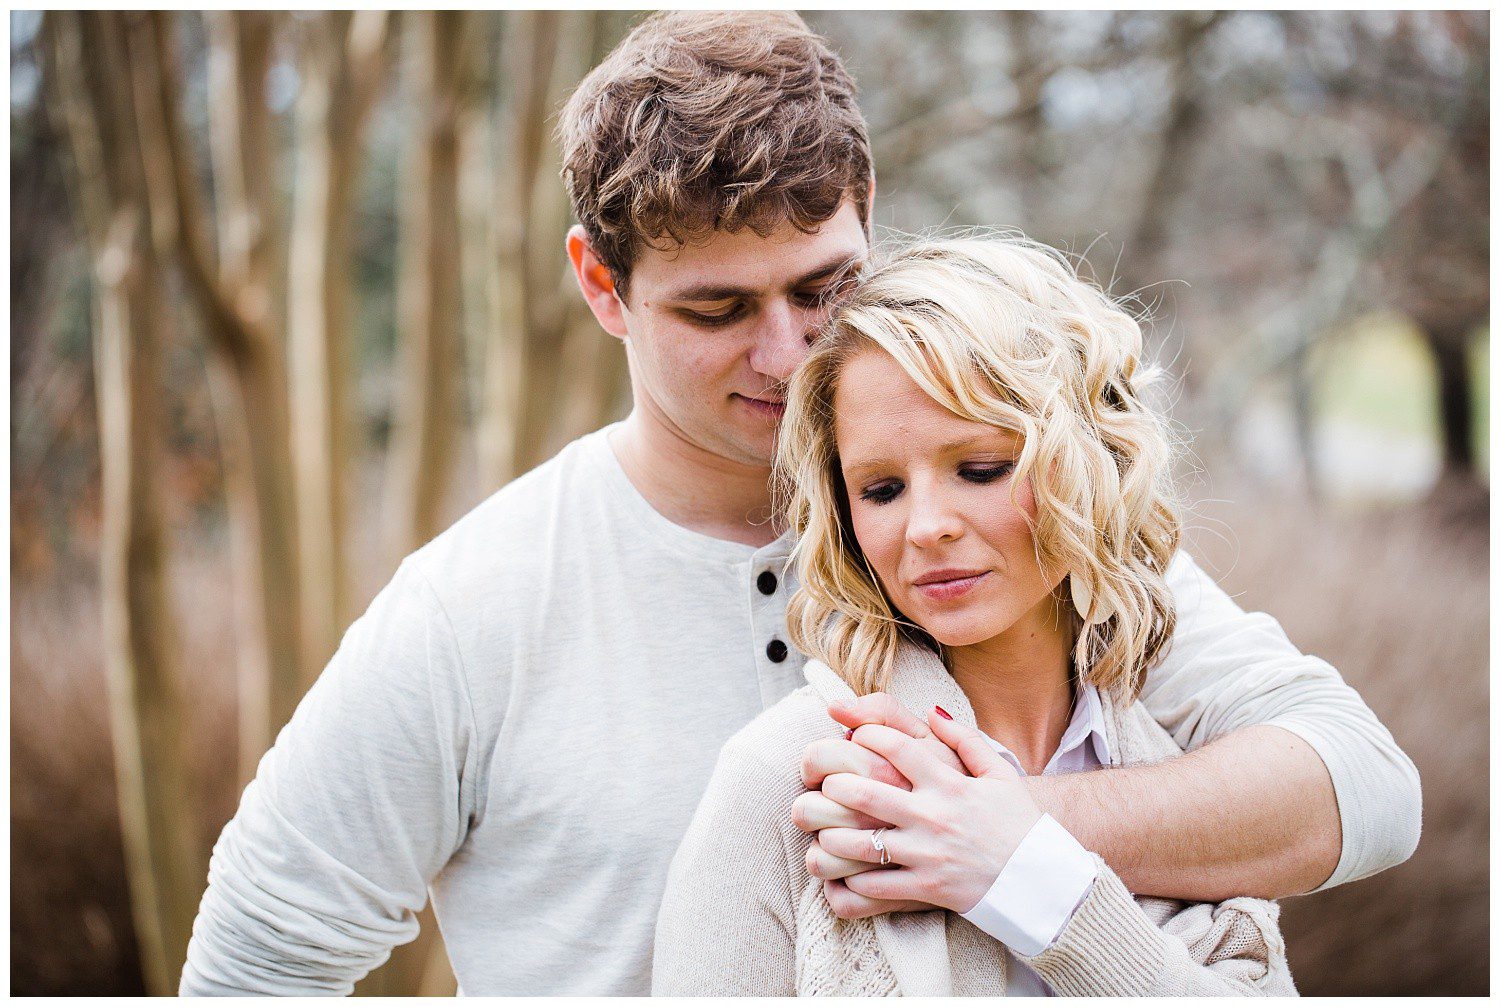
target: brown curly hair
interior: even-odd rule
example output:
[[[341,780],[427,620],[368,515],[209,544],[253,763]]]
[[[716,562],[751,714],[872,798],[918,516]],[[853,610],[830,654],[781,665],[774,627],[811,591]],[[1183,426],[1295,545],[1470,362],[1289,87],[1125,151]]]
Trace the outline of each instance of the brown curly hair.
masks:
[[[867,225],[873,166],[866,124],[857,106],[855,83],[831,48],[794,13],[785,11],[739,12],[670,11],[647,17],[582,81],[563,110],[557,132],[563,155],[562,175],[574,211],[600,261],[608,268],[621,296],[641,243],[683,244],[718,230],[734,232],[745,226],[766,237],[785,221],[808,233],[833,216],[846,197],[854,202]]]

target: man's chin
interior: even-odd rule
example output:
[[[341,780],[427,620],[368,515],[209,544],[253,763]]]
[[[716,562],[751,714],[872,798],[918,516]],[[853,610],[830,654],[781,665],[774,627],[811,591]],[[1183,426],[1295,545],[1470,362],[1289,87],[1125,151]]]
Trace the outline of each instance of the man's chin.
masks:
[[[775,452],[775,430],[747,430],[742,428],[734,439],[731,445],[737,460],[750,466],[770,468],[773,464]]]

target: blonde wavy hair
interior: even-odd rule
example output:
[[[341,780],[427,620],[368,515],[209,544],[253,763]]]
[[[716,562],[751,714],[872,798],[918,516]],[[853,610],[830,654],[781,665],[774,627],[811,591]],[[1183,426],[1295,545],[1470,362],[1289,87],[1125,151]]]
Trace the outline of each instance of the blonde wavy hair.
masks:
[[[920,241],[881,256],[842,299],[791,382],[775,460],[778,501],[798,540],[792,557],[801,583],[788,608],[789,633],[802,651],[825,662],[861,694],[886,689],[903,636],[941,648],[890,603],[855,539],[834,431],[834,396],[843,365],[872,347],[889,354],[924,392],[957,416],[1017,433],[1023,440],[1011,491],[1030,478],[1036,504],[1033,533],[1041,569],[1067,572],[1063,586],[1075,633],[1074,668],[1099,688],[1133,698],[1172,636],[1176,613],[1164,574],[1180,538],[1180,521],[1170,488],[1171,441],[1165,421],[1142,400],[1142,392],[1161,372],[1142,365],[1142,330],[1131,315],[1096,286],[1082,279],[1058,252],[1013,235]]]

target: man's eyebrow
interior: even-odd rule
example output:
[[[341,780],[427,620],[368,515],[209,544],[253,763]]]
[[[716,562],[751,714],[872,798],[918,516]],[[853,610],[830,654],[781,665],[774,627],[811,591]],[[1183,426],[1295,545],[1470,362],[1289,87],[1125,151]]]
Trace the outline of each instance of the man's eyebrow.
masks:
[[[662,300],[672,301],[707,302],[759,296],[764,291],[731,284],[706,282],[687,286],[680,290],[669,292]],[[841,254],[815,267],[791,282],[789,286],[794,289],[816,281],[829,278],[847,271],[863,260],[863,253]]]

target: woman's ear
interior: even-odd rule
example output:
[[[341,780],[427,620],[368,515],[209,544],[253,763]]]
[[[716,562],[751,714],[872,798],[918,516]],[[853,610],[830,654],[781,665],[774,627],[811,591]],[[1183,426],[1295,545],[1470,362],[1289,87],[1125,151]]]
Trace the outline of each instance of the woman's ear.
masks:
[[[624,340],[628,335],[624,318],[624,304],[616,292],[613,278],[609,270],[596,255],[582,226],[574,225],[567,234],[566,249],[581,291],[593,314],[603,329],[613,336]]]

